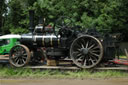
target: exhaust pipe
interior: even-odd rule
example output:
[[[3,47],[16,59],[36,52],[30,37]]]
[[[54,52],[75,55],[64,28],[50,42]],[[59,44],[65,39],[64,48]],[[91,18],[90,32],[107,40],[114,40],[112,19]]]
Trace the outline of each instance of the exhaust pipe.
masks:
[[[29,10],[29,33],[33,33],[34,29],[34,10]]]

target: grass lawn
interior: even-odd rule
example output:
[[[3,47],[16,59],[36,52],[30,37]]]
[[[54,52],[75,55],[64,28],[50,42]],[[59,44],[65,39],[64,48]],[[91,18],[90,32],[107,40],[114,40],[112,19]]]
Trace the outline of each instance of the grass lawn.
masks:
[[[77,79],[81,78],[79,79],[90,78],[128,78],[128,72],[119,71],[111,70],[100,71],[86,70],[81,70],[77,71],[79,70],[73,71],[64,71],[60,70],[62,71],[56,70],[35,70],[23,68],[14,68],[4,67],[0,67],[0,78],[47,78],[51,79],[54,78],[61,79],[65,79],[69,78],[70,79],[74,79],[75,77],[75,79],[79,78]]]

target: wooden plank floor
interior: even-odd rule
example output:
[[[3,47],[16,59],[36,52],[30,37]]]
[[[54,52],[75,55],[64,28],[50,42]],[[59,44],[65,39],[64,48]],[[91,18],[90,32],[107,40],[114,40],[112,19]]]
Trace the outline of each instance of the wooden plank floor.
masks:
[[[53,70],[51,69],[57,70],[55,69],[60,70],[79,70],[81,69],[76,66],[49,66],[43,65],[45,66],[28,66],[24,68],[38,69],[46,69]],[[97,70],[123,70],[128,71],[128,67],[97,67],[93,69]]]
[[[98,67],[94,69],[101,70],[124,70],[128,71],[128,67]]]
[[[24,68],[38,69],[42,69],[55,70],[76,70],[81,69],[75,66],[49,66],[45,65],[43,66],[28,66]]]
[[[77,70],[81,69],[76,66],[72,66],[68,64],[67,65],[57,66],[49,66],[45,65],[33,66],[27,66],[23,68],[39,69],[52,69],[65,70]],[[128,66],[125,66],[121,67],[97,67],[93,69],[100,70],[124,70],[128,71]],[[7,60],[9,59],[8,55],[0,55],[0,61]]]
[[[9,60],[9,55],[0,55],[0,60]]]

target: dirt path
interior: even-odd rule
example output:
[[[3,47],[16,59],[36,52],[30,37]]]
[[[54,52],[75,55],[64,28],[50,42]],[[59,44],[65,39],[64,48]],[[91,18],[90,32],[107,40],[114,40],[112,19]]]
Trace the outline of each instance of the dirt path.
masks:
[[[86,79],[82,80],[78,79],[37,79],[39,80],[33,79],[25,79],[27,80],[23,79],[1,79],[0,81],[0,85],[128,85],[128,79],[122,79],[124,78],[120,79],[107,79],[109,80],[105,79],[106,80],[102,79]]]

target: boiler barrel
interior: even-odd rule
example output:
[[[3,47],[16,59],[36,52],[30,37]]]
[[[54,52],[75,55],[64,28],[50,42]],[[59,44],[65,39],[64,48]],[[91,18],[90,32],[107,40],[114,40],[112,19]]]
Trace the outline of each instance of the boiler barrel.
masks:
[[[31,46],[36,45],[38,47],[57,47],[60,43],[60,39],[59,35],[58,37],[52,34],[48,34],[46,35],[26,35],[22,36],[21,40],[21,44],[22,43],[26,45],[30,45],[28,46],[33,45]]]

